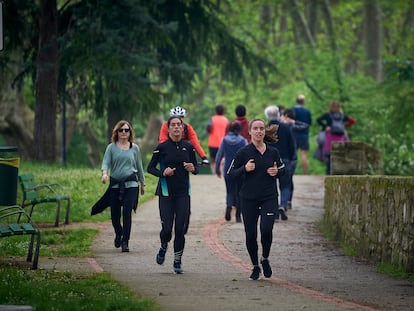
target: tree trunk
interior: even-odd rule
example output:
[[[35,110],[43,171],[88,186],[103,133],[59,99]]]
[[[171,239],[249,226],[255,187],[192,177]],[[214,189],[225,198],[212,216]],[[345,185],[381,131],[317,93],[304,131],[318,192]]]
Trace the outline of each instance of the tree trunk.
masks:
[[[26,105],[22,84],[20,80],[14,82],[14,87],[12,87],[13,79],[17,76],[18,70],[22,64],[22,62],[18,52],[13,52],[13,54],[10,58],[13,65],[10,66],[8,70],[1,72],[0,80],[3,82],[0,85],[0,133],[4,139],[6,144],[10,146],[17,146],[18,150],[18,155],[22,158],[31,160],[33,148],[34,112]]]
[[[370,76],[378,82],[382,80],[383,73],[382,60],[383,38],[382,26],[381,13],[378,0],[366,0],[364,7],[364,23],[365,25],[364,30],[365,48],[367,60],[367,64],[365,68],[365,73]]]
[[[40,0],[40,7],[39,34],[39,46],[37,58],[36,89],[35,125],[34,138],[34,143],[35,159],[40,161],[55,162],[57,159],[57,148],[58,150],[56,134],[57,92],[58,68],[57,26],[57,5],[56,0]]]
[[[292,19],[293,23],[295,27],[295,33],[296,33],[298,37],[305,40],[307,44],[309,44],[313,50],[316,46],[315,42],[307,23],[306,19],[304,15],[300,10],[297,0],[288,0],[288,3],[290,7]]]

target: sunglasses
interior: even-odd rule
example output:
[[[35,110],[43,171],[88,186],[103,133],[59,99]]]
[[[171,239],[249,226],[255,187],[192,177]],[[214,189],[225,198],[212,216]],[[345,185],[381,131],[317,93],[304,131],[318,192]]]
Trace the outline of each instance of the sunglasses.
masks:
[[[120,133],[123,132],[127,133],[131,131],[130,130],[128,127],[128,129],[124,128],[122,128],[118,129],[119,134]]]

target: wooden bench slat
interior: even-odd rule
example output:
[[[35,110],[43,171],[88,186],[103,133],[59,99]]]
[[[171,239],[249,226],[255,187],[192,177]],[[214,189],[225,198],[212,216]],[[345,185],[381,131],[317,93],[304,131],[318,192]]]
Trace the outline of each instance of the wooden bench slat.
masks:
[[[24,231],[19,224],[9,224],[10,229],[11,229],[14,234],[23,234],[24,232]]]
[[[29,223],[23,223],[25,224],[21,224],[21,226],[26,233],[31,234],[35,233],[36,231],[36,229]]]
[[[11,236],[12,234],[12,232],[9,227],[4,225],[0,225],[0,235],[3,236]]]

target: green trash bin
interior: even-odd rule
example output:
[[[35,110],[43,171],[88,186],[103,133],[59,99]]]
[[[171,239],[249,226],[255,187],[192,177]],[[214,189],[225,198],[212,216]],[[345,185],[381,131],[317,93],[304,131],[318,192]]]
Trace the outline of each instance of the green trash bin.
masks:
[[[16,156],[17,151],[17,147],[9,146],[0,147],[0,206],[7,206],[16,204],[17,196],[18,174],[18,170],[20,162],[20,158]]]

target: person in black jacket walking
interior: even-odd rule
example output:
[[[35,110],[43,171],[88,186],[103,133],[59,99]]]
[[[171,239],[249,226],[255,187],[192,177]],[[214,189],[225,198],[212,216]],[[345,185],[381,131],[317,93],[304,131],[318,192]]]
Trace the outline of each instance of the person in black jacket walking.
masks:
[[[189,173],[198,174],[197,162],[194,147],[190,142],[182,138],[182,132],[183,122],[179,116],[173,116],[168,119],[167,124],[169,135],[168,140],[158,145],[153,152],[152,158],[146,171],[160,178],[156,189],[156,193],[159,197],[159,209],[162,228],[160,234],[161,246],[156,256],[156,262],[160,265],[164,263],[166,253],[168,245],[172,238],[172,230],[174,225],[174,254],[173,271],[177,274],[183,273],[181,258],[182,259],[185,243],[185,234],[188,226],[190,209],[190,182]]]
[[[273,236],[273,229],[275,218],[278,217],[278,194],[276,182],[277,176],[283,174],[284,170],[284,165],[276,148],[269,146],[269,143],[273,143],[277,141],[276,133],[277,129],[277,125],[267,127],[263,119],[253,119],[249,125],[249,131],[251,138],[251,143],[242,148],[237,152],[228,172],[232,176],[238,178],[243,178],[240,194],[240,199],[246,238],[246,245],[253,267],[250,277],[251,280],[258,280],[261,272],[259,265],[257,234],[257,224],[260,216],[260,227],[262,252],[261,261],[264,277],[269,278],[272,274],[272,270],[269,263],[269,257]]]
[[[269,121],[268,126],[275,124],[278,125],[277,135],[278,141],[271,145],[277,148],[285,165],[285,173],[281,176],[278,177],[279,182],[280,196],[279,213],[282,220],[288,220],[287,210],[291,205],[291,194],[293,187],[293,176],[296,165],[297,159],[295,141],[291,128],[286,124],[280,122],[280,117],[279,108],[276,106],[268,106],[264,111],[266,116]]]

